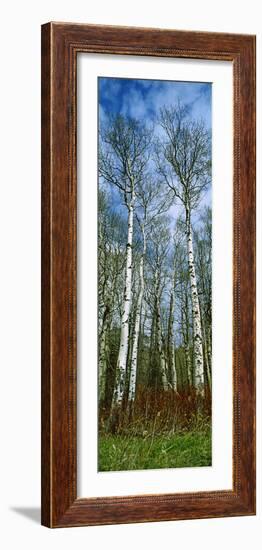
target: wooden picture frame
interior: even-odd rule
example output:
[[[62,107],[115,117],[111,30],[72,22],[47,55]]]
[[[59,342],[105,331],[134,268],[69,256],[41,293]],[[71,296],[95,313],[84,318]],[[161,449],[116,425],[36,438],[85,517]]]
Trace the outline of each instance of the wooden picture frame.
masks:
[[[255,36],[89,25],[65,23],[49,23],[42,26],[42,524],[49,527],[60,527],[249,515],[255,514]],[[233,62],[234,112],[234,163],[233,188],[234,192],[233,303],[233,489],[208,492],[116,497],[77,498],[77,420],[76,409],[77,345],[76,324],[77,292],[76,251],[77,183],[76,160],[76,77],[78,52],[85,52],[211,60],[227,60]]]

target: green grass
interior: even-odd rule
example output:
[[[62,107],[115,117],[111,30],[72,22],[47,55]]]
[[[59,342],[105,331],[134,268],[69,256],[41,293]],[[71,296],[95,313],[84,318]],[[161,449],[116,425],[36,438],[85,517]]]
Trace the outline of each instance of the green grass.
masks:
[[[99,440],[99,471],[141,470],[145,469],[174,468],[210,466],[212,462],[211,439],[211,431],[203,432],[192,432],[167,435],[143,436],[124,436],[100,435]]]

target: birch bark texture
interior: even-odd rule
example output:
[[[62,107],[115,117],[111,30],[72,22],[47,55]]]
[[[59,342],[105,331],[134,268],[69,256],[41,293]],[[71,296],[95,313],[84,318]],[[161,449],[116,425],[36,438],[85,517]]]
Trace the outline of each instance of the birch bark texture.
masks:
[[[190,279],[191,295],[192,304],[193,332],[194,352],[195,370],[194,375],[196,388],[203,388],[204,384],[204,368],[203,345],[202,331],[200,309],[197,284],[192,237],[192,231],[190,219],[189,210],[186,211],[186,231],[188,255],[188,266]]]
[[[138,347],[139,337],[141,322],[141,316],[143,299],[144,291],[144,262],[146,251],[146,241],[145,228],[142,223],[143,245],[143,250],[142,255],[140,260],[139,271],[139,290],[136,308],[133,345],[132,351],[131,362],[130,374],[129,389],[129,401],[133,401],[135,397],[136,389],[137,368],[138,354]]]
[[[132,199],[128,207],[128,233],[126,249],[126,259],[125,280],[125,284],[123,300],[123,307],[121,321],[120,344],[117,365],[117,381],[115,393],[115,402],[120,404],[123,398],[125,383],[125,378],[127,363],[129,336],[129,322],[131,305],[132,295],[132,257],[133,235],[134,213],[134,206],[135,196],[133,191],[132,195]]]

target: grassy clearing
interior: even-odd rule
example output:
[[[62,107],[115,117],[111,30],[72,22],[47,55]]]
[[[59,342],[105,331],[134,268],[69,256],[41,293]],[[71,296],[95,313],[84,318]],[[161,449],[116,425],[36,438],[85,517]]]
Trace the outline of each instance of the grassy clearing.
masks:
[[[210,466],[212,462],[211,441],[211,432],[208,430],[203,432],[195,432],[181,433],[169,435],[145,435],[145,437],[140,436],[106,435],[100,435],[99,440],[99,471],[114,471],[171,468]]]

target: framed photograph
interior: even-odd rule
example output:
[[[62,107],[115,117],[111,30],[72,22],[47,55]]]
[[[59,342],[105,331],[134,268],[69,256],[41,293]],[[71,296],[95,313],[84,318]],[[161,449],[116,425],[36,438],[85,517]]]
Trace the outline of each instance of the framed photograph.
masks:
[[[255,514],[255,36],[61,23],[49,23],[42,26],[42,525],[58,527],[247,515]]]

